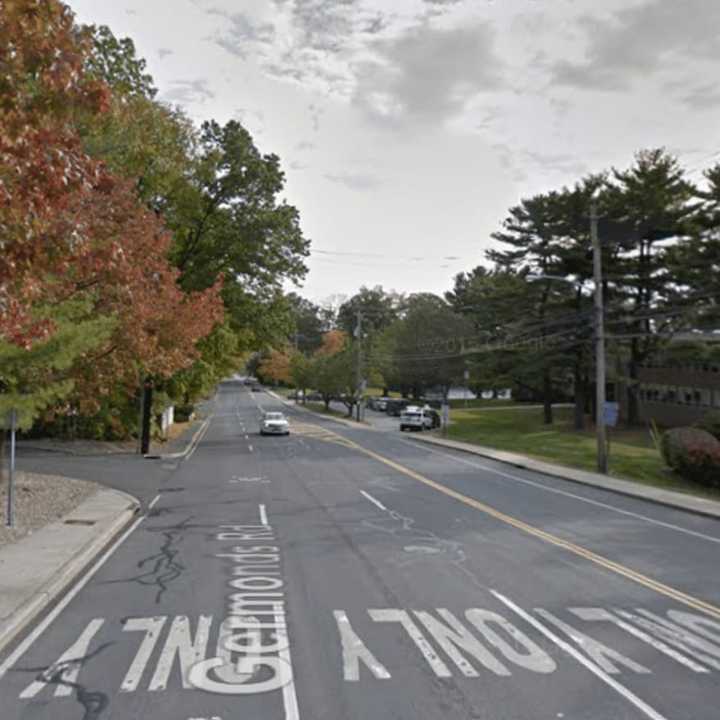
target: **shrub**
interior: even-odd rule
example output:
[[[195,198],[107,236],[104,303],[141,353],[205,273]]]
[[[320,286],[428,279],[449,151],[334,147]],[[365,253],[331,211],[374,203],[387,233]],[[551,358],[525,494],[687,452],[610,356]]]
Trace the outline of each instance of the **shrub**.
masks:
[[[720,487],[720,441],[703,429],[686,427],[673,429],[664,433],[661,445],[663,458],[667,464],[684,478],[704,485]]]
[[[720,410],[713,410],[704,415],[702,419],[695,423],[694,427],[701,429],[713,435],[716,439],[720,440]]]
[[[183,405],[175,406],[174,414],[174,418],[175,422],[186,422],[190,420],[193,416],[194,412],[194,406],[190,404],[188,405]]]

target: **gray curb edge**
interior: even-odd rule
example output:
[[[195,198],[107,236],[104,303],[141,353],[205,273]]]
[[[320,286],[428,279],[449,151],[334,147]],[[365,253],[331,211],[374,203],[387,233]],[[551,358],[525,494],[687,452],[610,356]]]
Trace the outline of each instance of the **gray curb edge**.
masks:
[[[179,452],[166,454],[156,453],[149,453],[142,456],[147,459],[160,459],[164,460],[181,459],[187,456],[190,451],[197,445],[202,434],[207,428],[211,420],[212,416],[208,416],[203,422],[199,428],[195,432],[184,449]]]
[[[648,486],[640,485],[636,492],[632,487],[622,488],[602,485],[594,483],[588,479],[570,475],[573,469],[557,465],[557,471],[553,471],[554,466],[550,463],[542,462],[543,468],[533,467],[521,460],[519,455],[517,460],[496,457],[491,450],[480,447],[463,447],[444,443],[441,438],[419,437],[412,440],[421,443],[442,447],[448,450],[453,450],[485,458],[492,461],[555,478],[619,495],[686,512],[715,520],[720,520],[719,511],[705,510],[681,502],[684,497],[679,493],[678,503],[666,498],[654,497],[641,491]],[[714,501],[694,496],[688,495],[690,500],[720,504]],[[634,481],[611,477],[608,479],[615,480],[632,485]],[[534,462],[529,457],[528,462]]]
[[[4,650],[45,608],[61,596],[67,588],[92,562],[130,523],[138,512],[141,506],[138,500],[125,492],[102,488],[98,491],[112,492],[121,496],[128,502],[128,507],[118,513],[111,523],[109,523],[102,533],[93,537],[82,549],[56,570],[50,578],[16,611],[3,624],[0,634],[0,653]]]

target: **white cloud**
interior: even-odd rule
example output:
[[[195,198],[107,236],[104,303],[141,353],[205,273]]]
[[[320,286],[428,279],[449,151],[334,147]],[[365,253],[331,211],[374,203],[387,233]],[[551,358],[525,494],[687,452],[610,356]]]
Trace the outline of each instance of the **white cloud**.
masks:
[[[446,29],[423,24],[409,29],[397,38],[376,41],[371,45],[377,58],[358,63],[355,67],[357,85],[353,101],[376,120],[407,129],[409,125],[442,125],[445,121],[462,112],[468,102],[477,94],[500,88],[502,62],[494,53],[494,34],[489,24],[477,23],[468,26]]]
[[[352,190],[359,191],[365,191],[377,188],[382,183],[379,179],[372,175],[360,173],[341,173],[339,174],[325,174],[324,177],[331,182],[344,186]]]
[[[585,57],[582,61],[560,60],[553,67],[553,82],[583,89],[594,89],[615,91],[629,89],[635,82],[662,71],[672,71],[678,63],[688,59],[717,61],[720,57],[720,3],[704,0],[650,0],[634,7],[619,10],[608,17],[587,14],[581,18],[579,25],[587,40]]]

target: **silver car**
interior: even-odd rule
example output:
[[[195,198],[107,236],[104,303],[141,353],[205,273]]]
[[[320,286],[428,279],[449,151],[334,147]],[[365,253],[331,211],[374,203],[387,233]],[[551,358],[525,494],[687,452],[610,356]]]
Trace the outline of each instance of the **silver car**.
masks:
[[[266,412],[261,420],[260,429],[260,435],[289,435],[290,431],[289,427],[289,423],[285,416],[280,412]]]

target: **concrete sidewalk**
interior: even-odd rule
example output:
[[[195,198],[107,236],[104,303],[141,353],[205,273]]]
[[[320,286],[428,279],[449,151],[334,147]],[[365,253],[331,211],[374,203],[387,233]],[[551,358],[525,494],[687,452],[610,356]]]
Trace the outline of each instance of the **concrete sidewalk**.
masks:
[[[140,506],[135,498],[116,490],[100,489],[59,521],[51,523],[16,542],[0,548],[0,650],[10,643],[44,608],[56,599],[102,550],[131,520]]]
[[[422,442],[451,449],[457,450],[572,482],[595,487],[608,491],[720,520],[720,502],[692,495],[666,490],[637,482],[619,479],[604,475],[533,459],[523,455],[423,434],[417,434],[413,439]]]

